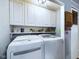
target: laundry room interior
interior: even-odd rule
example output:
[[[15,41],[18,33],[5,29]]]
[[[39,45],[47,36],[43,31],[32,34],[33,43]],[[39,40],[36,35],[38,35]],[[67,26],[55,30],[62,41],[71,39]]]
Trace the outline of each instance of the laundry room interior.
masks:
[[[0,59],[79,59],[79,39],[78,41],[79,30],[78,25],[79,27],[79,0],[1,0],[0,3],[0,33],[1,31],[0,40]]]

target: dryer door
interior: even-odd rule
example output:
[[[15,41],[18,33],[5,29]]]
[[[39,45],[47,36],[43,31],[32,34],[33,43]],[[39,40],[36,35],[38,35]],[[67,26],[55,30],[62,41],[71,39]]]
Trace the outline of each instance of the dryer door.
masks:
[[[20,44],[25,43],[26,43],[26,44],[15,46],[13,50],[11,52],[11,58],[9,59],[43,59],[42,54],[43,56],[43,46],[42,48],[43,44],[40,40],[30,40],[32,41],[24,42],[26,41],[22,42],[22,40]]]
[[[42,56],[41,54],[43,52],[41,51],[41,47],[39,47],[37,48],[28,50],[22,51],[11,53],[11,59],[42,59],[41,55]]]

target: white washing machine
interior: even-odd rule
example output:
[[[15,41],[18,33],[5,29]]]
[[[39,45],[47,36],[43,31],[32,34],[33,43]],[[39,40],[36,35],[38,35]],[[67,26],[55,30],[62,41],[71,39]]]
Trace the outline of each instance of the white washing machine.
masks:
[[[64,58],[63,55],[63,39],[60,37],[55,36],[48,34],[43,34],[39,35],[39,36],[43,37],[45,48],[45,59],[63,59]]]
[[[12,41],[8,47],[7,52],[7,59],[44,59],[44,54],[43,49],[44,51],[43,46],[43,40],[41,40],[41,38],[35,35],[28,35],[24,36],[21,36],[17,37]]]

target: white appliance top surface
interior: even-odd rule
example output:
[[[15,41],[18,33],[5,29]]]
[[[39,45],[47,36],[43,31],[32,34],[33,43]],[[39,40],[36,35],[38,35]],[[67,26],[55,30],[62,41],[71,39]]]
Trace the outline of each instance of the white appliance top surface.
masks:
[[[22,36],[19,36],[14,39],[14,41],[22,41],[25,40],[23,41],[28,40],[35,40],[40,38],[40,36],[36,35],[26,35]]]
[[[57,40],[62,39],[62,38],[55,35],[49,34],[40,34],[39,37],[40,35],[43,39],[44,40]]]
[[[36,35],[25,35],[23,36],[19,36],[14,39],[10,44],[9,46],[13,46],[26,45],[31,44],[40,43],[40,45],[43,41],[41,37]]]
[[[58,36],[50,34],[40,34],[39,36],[43,37],[44,38],[57,38]]]

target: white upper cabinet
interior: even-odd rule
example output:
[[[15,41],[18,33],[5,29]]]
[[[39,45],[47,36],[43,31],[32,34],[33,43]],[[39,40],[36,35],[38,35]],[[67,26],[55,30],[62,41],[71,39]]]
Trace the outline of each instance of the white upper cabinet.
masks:
[[[50,11],[50,26],[52,27],[56,27],[56,23],[57,19],[56,16],[57,18],[56,11]]]
[[[50,26],[50,11],[49,10],[35,5],[29,4],[28,5],[28,24],[32,26]]]
[[[10,24],[13,25],[24,25],[24,3],[22,1],[18,0],[12,0],[14,1],[10,1]]]
[[[57,10],[60,10],[60,6],[56,4],[49,1],[46,2],[46,4],[37,3],[39,2],[36,0],[31,0],[33,1],[29,0],[10,0],[10,25],[18,25],[31,26],[36,26],[49,27],[56,27],[57,17]],[[33,3],[34,2],[36,3]]]

